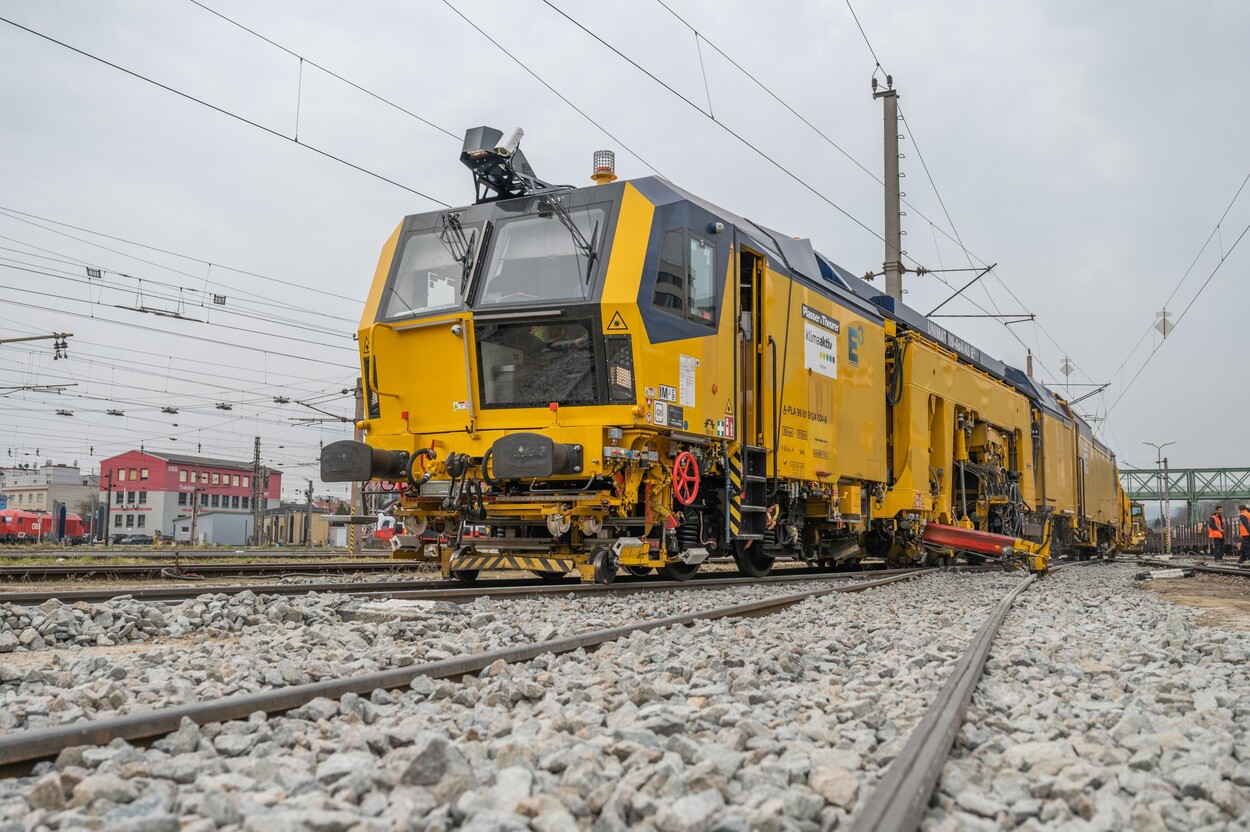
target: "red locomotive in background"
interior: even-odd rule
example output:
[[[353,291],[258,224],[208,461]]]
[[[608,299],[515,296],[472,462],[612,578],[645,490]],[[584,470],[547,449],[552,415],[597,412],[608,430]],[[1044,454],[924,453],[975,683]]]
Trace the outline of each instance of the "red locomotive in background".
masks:
[[[2,509],[0,513],[0,543],[39,542],[55,543],[57,539],[57,520],[53,514],[12,509]],[[73,546],[87,541],[83,520],[79,515],[67,512],[65,516],[64,539]]]

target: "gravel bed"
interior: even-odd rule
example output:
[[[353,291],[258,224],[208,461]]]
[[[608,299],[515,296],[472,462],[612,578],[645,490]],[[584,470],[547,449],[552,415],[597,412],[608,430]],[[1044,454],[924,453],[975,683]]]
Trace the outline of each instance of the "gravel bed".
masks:
[[[34,608],[0,604],[0,651],[12,651],[0,657],[0,733],[66,723],[381,670],[577,634],[628,623],[837,585],[826,580],[787,584],[622,595],[574,594],[525,599],[479,598],[466,604],[420,602],[421,611],[405,620],[390,614],[363,616],[370,603],[348,595],[265,596],[250,592],[213,595],[176,603],[115,599],[97,604],[49,602]]]
[[[1250,829],[1250,674],[1245,633],[1194,624],[1201,611],[1163,601],[1133,580],[1134,570],[1093,565],[1052,574],[1017,600],[999,635],[922,829],[930,830],[1062,829],[1067,830],[1215,830]]]
[[[314,702],[286,715],[197,728],[190,723],[144,750],[117,741],[109,748],[71,749],[25,778],[0,783],[0,832],[97,824],[100,828],[202,832],[223,827],[251,832],[413,830],[660,830],[821,830],[842,825],[894,757],[990,608],[1020,576],[934,574],[907,583],[813,599],[774,615],[719,621],[632,636],[589,653],[581,651],[510,666],[500,662],[460,683],[416,679],[408,691]],[[637,618],[707,605],[693,592],[665,596],[609,598],[616,615]],[[592,609],[586,598],[557,611],[550,598],[527,608],[545,620],[567,619],[572,609]],[[712,597],[721,601],[740,592],[719,590]]]

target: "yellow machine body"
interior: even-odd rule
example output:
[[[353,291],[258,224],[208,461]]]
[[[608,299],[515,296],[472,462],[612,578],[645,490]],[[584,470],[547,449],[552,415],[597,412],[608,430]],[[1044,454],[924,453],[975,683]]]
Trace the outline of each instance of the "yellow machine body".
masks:
[[[401,496],[388,508],[400,524],[396,556],[439,560],[445,572],[469,580],[483,570],[526,570],[555,578],[569,572],[608,581],[618,568],[688,578],[708,558],[733,557],[746,575],[763,575],[778,557],[825,563],[877,558],[912,564],[932,559],[923,531],[931,523],[1018,537],[1030,568],[1044,569],[1051,547],[1049,518],[1068,527],[1075,541],[1100,546],[1102,529],[1123,525],[1114,461],[1059,404],[1019,380],[913,312],[896,310],[800,240],[780,235],[652,177],[576,189],[550,189],[406,218],[385,243],[358,330],[365,415],[359,424],[366,443],[336,442],[323,453],[324,480],[394,482]]]

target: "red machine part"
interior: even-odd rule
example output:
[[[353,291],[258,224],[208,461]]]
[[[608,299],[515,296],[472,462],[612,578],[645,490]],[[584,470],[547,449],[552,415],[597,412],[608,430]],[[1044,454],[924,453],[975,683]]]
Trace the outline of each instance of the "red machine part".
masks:
[[[934,523],[927,523],[922,538],[927,545],[971,552],[993,557],[1002,557],[1005,549],[1014,548],[1017,540],[1010,536]]]
[[[682,451],[675,459],[673,470],[673,486],[674,498],[684,505],[691,505],[697,496],[700,483],[700,474],[697,460],[689,451]]]

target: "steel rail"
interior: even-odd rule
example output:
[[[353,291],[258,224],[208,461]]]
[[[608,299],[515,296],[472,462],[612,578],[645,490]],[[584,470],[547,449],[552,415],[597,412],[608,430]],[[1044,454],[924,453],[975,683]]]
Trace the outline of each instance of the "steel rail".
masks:
[[[1139,559],[1136,564],[1160,568],[1180,568],[1191,569],[1202,573],[1227,575],[1241,577],[1250,577],[1250,569],[1233,566],[1220,566],[1190,563],[1185,561],[1171,560]]]
[[[189,563],[185,561],[162,560],[154,563],[114,563],[18,565],[0,566],[0,584],[7,583],[114,577],[136,579],[156,579],[172,568],[182,568],[197,575],[224,577],[270,577],[295,572],[326,574],[346,574],[358,572],[416,571],[409,565],[413,562],[400,560],[336,561],[300,561],[278,560],[255,563]]]
[[[0,604],[37,605],[49,600],[58,600],[64,603],[106,601],[122,596],[145,601],[177,601],[218,594],[233,595],[249,591],[259,595],[305,595],[311,593],[336,593],[362,597],[386,597],[410,600],[460,600],[481,597],[534,597],[543,595],[624,593],[678,589],[711,589],[743,585],[780,584],[808,581],[850,579],[862,576],[889,576],[912,573],[914,569],[877,570],[864,572],[811,572],[804,569],[777,570],[763,579],[711,573],[685,581],[666,581],[651,577],[621,577],[614,583],[605,585],[572,581],[550,582],[538,580],[501,580],[467,585],[457,581],[384,581],[356,584],[343,582],[292,584],[214,585],[199,584],[140,588],[108,588],[80,590],[37,590],[0,593]]]
[[[0,545],[0,560],[18,560],[57,557],[62,558],[88,560],[97,559],[103,561],[128,558],[145,558],[157,560],[229,559],[256,558],[275,556],[287,559],[314,558],[363,558],[389,555],[389,547],[352,555],[344,549],[260,548],[233,547],[227,550],[191,550],[176,548],[129,548],[114,546],[106,548],[76,546],[33,549],[23,545]]]
[[[479,672],[500,659],[508,663],[524,662],[545,654],[560,654],[594,647],[637,633],[729,617],[762,615],[776,612],[812,598],[840,592],[857,592],[928,574],[933,568],[845,586],[820,589],[708,610],[692,612],[595,631],[584,634],[355,676],[227,697],[218,700],[142,711],[123,716],[0,735],[0,767],[12,767],[54,757],[63,749],[84,745],[105,745],[115,739],[144,740],[174,732],[186,717],[199,724],[244,719],[256,712],[275,713],[289,711],[320,697],[336,699],[348,693],[367,695],[377,688],[390,689],[404,688],[420,676],[438,679],[456,677]]]
[[[1038,576],[1030,574],[999,601],[973,637],[948,679],[868,799],[856,815],[850,832],[915,832],[927,808],[986,662],[996,634],[1013,602]]]

